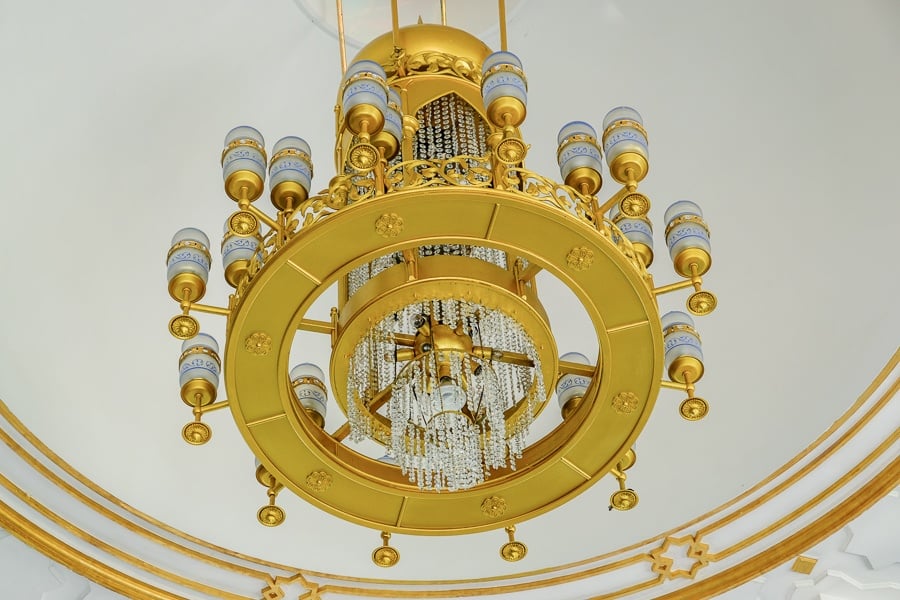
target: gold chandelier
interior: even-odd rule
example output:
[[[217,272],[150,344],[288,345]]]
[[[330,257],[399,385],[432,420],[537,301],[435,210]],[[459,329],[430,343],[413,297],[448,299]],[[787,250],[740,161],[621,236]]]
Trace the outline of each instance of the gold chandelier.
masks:
[[[269,503],[257,513],[262,525],[277,526],[286,518],[275,497],[284,488],[341,518],[382,531],[383,544],[372,556],[378,566],[395,565],[400,554],[388,545],[389,533],[460,534],[505,527],[510,537],[500,554],[509,561],[523,558],[527,547],[514,539],[515,524],[561,505],[609,473],[619,481],[609,508],[629,511],[639,500],[624,474],[636,461],[633,445],[650,414],[661,386],[685,390],[680,415],[694,421],[706,415],[708,404],[694,395],[694,384],[704,375],[700,340],[690,315],[678,311],[659,316],[657,295],[693,287],[686,306],[695,316],[712,312],[717,301],[700,280],[711,265],[708,228],[697,205],[681,200],[665,211],[666,241],[679,282],[657,287],[647,269],[654,260],[650,201],[636,189],[648,170],[647,135],[638,111],[622,106],[607,113],[601,138],[587,122],[570,122],[560,130],[557,153],[563,185],[524,168],[527,147],[518,131],[526,116],[527,84],[521,61],[506,50],[504,7],[500,0],[501,51],[492,53],[479,39],[445,24],[398,27],[394,2],[394,29],[365,46],[345,71],[336,108],[336,173],[325,190],[311,196],[313,172],[310,147],[299,137],[284,137],[267,154],[262,134],[248,126],[229,131],[222,154],[225,190],[239,209],[228,217],[221,246],[225,280],[235,289],[224,307],[201,304],[211,263],[209,237],[192,227],[176,232],[167,260],[168,291],[182,308],[168,328],[183,344],[179,365],[181,396],[195,417],[181,432],[189,444],[204,444],[212,434],[202,415],[227,406],[258,461],[257,480],[268,489]],[[596,357],[559,353],[551,323],[539,297],[536,278],[543,271],[565,284],[582,305],[600,349]],[[292,346],[297,334],[330,336],[329,374],[310,362],[290,367]],[[192,312],[214,313],[227,317],[224,362],[215,339],[202,332]],[[556,393],[561,415],[550,433],[535,441],[528,432]],[[327,321],[308,317],[313,302],[336,289],[337,300]],[[599,200],[602,155],[620,189],[606,201]],[[329,390],[347,422],[326,429]],[[267,171],[274,218],[253,204],[263,193]],[[354,443],[377,442],[384,456],[367,456]],[[229,400],[216,400],[221,372]]]

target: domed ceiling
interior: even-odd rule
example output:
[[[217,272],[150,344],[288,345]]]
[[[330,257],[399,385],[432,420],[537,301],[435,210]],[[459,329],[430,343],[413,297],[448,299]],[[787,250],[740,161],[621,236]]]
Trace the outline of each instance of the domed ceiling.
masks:
[[[683,198],[698,202],[712,231],[713,265],[703,284],[718,295],[719,309],[697,322],[706,355],[706,373],[697,390],[712,405],[707,419],[689,423],[677,415],[682,393],[664,389],[637,446],[638,461],[627,480],[640,494],[640,505],[629,513],[606,510],[615,480],[603,480],[565,506],[518,525],[517,538],[528,544],[527,559],[508,564],[496,554],[507,535],[502,530],[457,537],[393,536],[403,559],[388,572],[373,565],[369,554],[380,542],[378,532],[347,523],[284,492],[279,499],[289,517],[281,528],[261,528],[254,516],[267,497],[254,478],[254,459],[226,410],[206,417],[215,434],[208,445],[193,448],[180,441],[180,428],[192,417],[179,398],[176,363],[181,349],[165,328],[177,308],[165,292],[165,258],[171,236],[181,226],[199,227],[215,241],[234,203],[223,194],[219,158],[223,136],[233,125],[253,125],[271,140],[298,134],[311,144],[318,191],[333,174],[334,103],[341,76],[338,43],[323,16],[332,4],[283,0],[128,3],[96,0],[88,3],[18,3],[2,7],[0,79],[3,83],[6,260],[0,350],[0,400],[49,448],[111,495],[162,522],[212,544],[272,562],[339,576],[396,580],[470,580],[545,570],[590,559],[662,534],[741,495],[803,450],[848,409],[896,352],[900,338],[897,180],[900,90],[900,6],[888,1],[862,3],[530,1],[509,4],[509,48],[522,59],[529,82],[528,118],[522,128],[531,169],[557,179],[555,135],[571,119],[599,124],[609,107],[628,105],[640,109],[649,134],[651,168],[640,189],[651,199],[655,224],[668,204]],[[590,352],[593,344],[568,315],[572,301],[548,280],[539,281],[560,350]],[[500,47],[493,5],[450,0],[446,18]],[[345,27],[353,39],[390,29],[390,2],[346,4]],[[439,20],[434,3],[401,2],[401,23]],[[216,255],[205,302],[223,305],[229,293]],[[656,284],[675,282],[658,226]],[[224,322],[203,314],[202,327],[223,341]],[[327,344],[309,349],[307,359],[328,366]],[[682,294],[660,298],[660,310],[683,309]],[[343,423],[335,410],[328,430]],[[599,196],[615,192],[611,180]]]

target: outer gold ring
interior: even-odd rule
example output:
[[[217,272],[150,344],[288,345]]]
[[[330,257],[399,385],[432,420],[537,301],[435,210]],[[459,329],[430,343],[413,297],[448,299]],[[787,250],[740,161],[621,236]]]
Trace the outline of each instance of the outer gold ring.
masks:
[[[632,446],[654,406],[663,372],[663,339],[655,300],[637,269],[619,248],[594,228],[559,208],[503,191],[440,187],[388,193],[374,202],[359,202],[303,229],[267,261],[233,305],[224,355],[224,377],[230,408],[243,437],[268,471],[296,495],[339,517],[380,531],[440,535],[492,530],[537,516],[566,502],[601,479]],[[527,448],[515,471],[498,471],[483,485],[450,494],[420,490],[402,476],[399,469],[364,456],[333,439],[296,406],[287,373],[292,342],[302,319],[319,295],[353,268],[396,250],[425,244],[460,243],[498,248],[542,266],[571,289],[585,307],[601,347],[599,377],[595,377],[584,396],[582,407],[543,439]],[[244,353],[241,340],[260,330],[273,337],[272,351],[263,357]],[[373,225],[384,213],[395,213],[404,220],[404,228],[386,244]],[[629,414],[615,414],[611,397],[625,388],[648,400]],[[584,246],[594,253],[592,269],[578,272],[565,268],[565,258],[572,248]],[[509,505],[501,520],[486,520],[480,508],[486,496],[506,497]],[[327,492],[315,493],[303,484],[313,471],[327,472],[334,480]],[[459,219],[459,207],[466,206],[466,219]],[[286,296],[298,299],[294,305],[284,302]]]

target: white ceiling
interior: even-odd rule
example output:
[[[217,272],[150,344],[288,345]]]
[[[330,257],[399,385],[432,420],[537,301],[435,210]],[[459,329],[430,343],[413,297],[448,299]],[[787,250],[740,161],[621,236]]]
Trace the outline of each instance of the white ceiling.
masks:
[[[522,132],[532,147],[527,166],[555,178],[555,135],[562,123],[579,118],[598,124],[608,108],[627,103],[641,110],[651,138],[651,171],[641,188],[655,204],[651,215],[660,234],[662,210],[672,201],[688,197],[702,205],[711,228],[715,262],[706,286],[720,296],[718,312],[699,321],[708,371],[697,392],[712,403],[707,420],[689,424],[676,415],[680,395],[665,390],[638,446],[639,461],[628,477],[642,501],[631,513],[606,512],[614,481],[603,481],[565,507],[519,526],[519,538],[530,546],[528,559],[510,566],[495,554],[506,536],[502,531],[455,538],[393,537],[404,558],[390,573],[373,567],[368,554],[380,541],[376,532],[345,523],[284,493],[287,524],[271,531],[256,524],[255,513],[266,495],[253,479],[253,459],[226,412],[208,416],[215,439],[198,449],[180,442],[179,429],[191,416],[178,397],[176,369],[179,346],[164,326],[177,309],[165,291],[164,261],[171,234],[182,226],[199,226],[215,239],[233,205],[222,192],[218,158],[224,133],[235,124],[254,124],[272,141],[297,133],[312,143],[318,189],[331,177],[332,109],[340,73],[337,44],[289,0],[127,3],[97,0],[79,3],[0,3],[0,74],[6,142],[0,152],[3,167],[6,264],[0,348],[0,397],[44,441],[78,469],[128,503],[180,529],[244,553],[314,570],[356,576],[436,579],[491,576],[575,562],[657,534],[733,498],[801,450],[849,406],[897,347],[900,334],[897,230],[900,217],[895,174],[900,136],[900,5],[889,0],[853,3],[792,2],[524,2],[509,21],[510,48],[522,58],[530,82],[529,116]],[[224,304],[227,293],[217,257],[206,302]],[[660,235],[654,271],[658,284],[674,280]],[[557,340],[564,351],[589,344],[570,327]],[[207,316],[202,326],[222,339],[223,324]],[[667,298],[661,309],[678,308],[683,297]],[[483,28],[493,46],[490,16]],[[348,13],[348,34],[357,26]]]

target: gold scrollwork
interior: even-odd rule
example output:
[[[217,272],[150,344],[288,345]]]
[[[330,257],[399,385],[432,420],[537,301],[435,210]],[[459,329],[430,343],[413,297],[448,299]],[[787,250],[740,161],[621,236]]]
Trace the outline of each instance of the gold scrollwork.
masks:
[[[535,199],[549,203],[570,213],[589,224],[593,225],[593,219],[590,199],[569,186],[556,182],[534,172],[520,167],[511,167],[506,170],[503,184],[506,189],[515,193],[519,189],[525,194]]]
[[[331,486],[333,482],[333,477],[325,471],[321,470],[310,472],[305,481],[307,487],[313,491],[321,493],[327,491]]]
[[[480,85],[482,76],[480,65],[476,65],[472,60],[436,51],[426,51],[408,55],[401,51],[394,58],[394,62],[383,66],[389,79],[405,76],[412,72],[423,73],[448,74],[463,78]]]
[[[481,505],[481,511],[486,517],[493,518],[497,518],[503,515],[506,511],[507,507],[507,503],[504,498],[497,496],[491,496],[491,497],[484,499]]]
[[[607,219],[595,219],[591,198],[564,184],[559,183],[519,166],[509,166],[496,173],[492,172],[492,156],[460,155],[451,158],[430,160],[420,159],[399,162],[387,169],[384,175],[386,193],[447,185],[473,188],[489,188],[493,187],[559,208],[595,229],[604,237],[611,241],[647,280],[647,270],[631,243],[616,225]],[[372,199],[376,196],[375,178],[370,171],[362,173],[349,173],[333,177],[328,188],[306,199],[288,215],[281,232],[273,231],[264,237],[259,253],[249,261],[246,280],[251,280],[272,255],[301,229],[319,222],[352,204]],[[387,221],[380,221],[385,229],[381,232],[381,225],[376,225],[376,231],[381,235],[394,236],[400,230],[387,227]],[[247,283],[240,281],[235,295],[239,298]],[[575,262],[585,269],[589,267],[587,259],[579,262]]]

